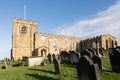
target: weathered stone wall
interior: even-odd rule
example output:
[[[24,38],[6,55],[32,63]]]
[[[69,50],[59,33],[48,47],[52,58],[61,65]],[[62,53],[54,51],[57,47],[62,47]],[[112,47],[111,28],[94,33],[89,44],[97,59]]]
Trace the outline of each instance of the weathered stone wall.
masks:
[[[37,52],[38,56],[45,56],[49,53],[54,54],[52,53],[56,54],[56,55],[60,53],[60,51],[66,50],[67,51],[72,50],[76,50],[77,49],[76,45],[77,47],[77,42],[78,44],[81,40],[81,38],[74,37],[64,36],[55,35],[47,34],[35,34],[35,48],[38,52],[38,54]],[[42,50],[44,50],[44,53],[46,54],[43,54]],[[79,49],[79,46],[78,47]]]
[[[105,34],[107,35],[102,35],[92,38],[84,40],[83,39],[80,43],[80,49],[82,50],[92,48],[96,48],[98,46],[98,48],[102,48],[106,50],[110,48],[113,48],[117,46],[117,41],[115,37],[109,34]],[[98,42],[98,45],[97,44]]]

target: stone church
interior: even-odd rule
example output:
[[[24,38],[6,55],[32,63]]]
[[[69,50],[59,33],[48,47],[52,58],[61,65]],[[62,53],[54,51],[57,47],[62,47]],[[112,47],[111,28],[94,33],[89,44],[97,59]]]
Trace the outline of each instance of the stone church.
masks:
[[[28,21],[24,20],[13,19],[12,39],[12,43],[11,58],[14,58],[16,60],[20,58],[21,60],[23,56],[24,57],[38,56],[42,56],[46,57],[48,53],[54,54],[53,53],[57,55],[60,51],[65,50],[67,51],[72,50],[77,50],[77,47],[79,50],[78,44],[79,46],[79,43],[82,39],[79,37],[74,37],[58,35],[45,34],[39,33],[37,31],[38,26],[37,22]]]
[[[81,40],[83,39],[79,37],[75,37],[60,35],[56,35],[48,34],[38,33],[37,30],[38,26],[37,22],[34,22],[25,20],[15,19],[17,18],[13,19],[12,34],[12,45],[11,54],[11,58],[14,58],[14,60],[21,59],[24,57],[41,56],[42,56],[46,57],[48,53],[53,54],[53,53],[57,55],[58,54],[62,51],[65,50],[67,51],[72,50],[80,52],[81,50],[89,48],[96,48],[96,42],[99,43],[99,48],[103,48],[105,49],[112,48],[117,46],[117,41],[115,37],[111,35],[107,34],[108,35],[102,35],[98,37],[99,36],[89,39],[85,40]]]

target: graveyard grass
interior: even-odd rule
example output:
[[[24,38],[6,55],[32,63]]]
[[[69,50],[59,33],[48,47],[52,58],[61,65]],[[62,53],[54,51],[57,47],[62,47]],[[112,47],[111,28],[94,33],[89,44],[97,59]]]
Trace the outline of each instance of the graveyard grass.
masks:
[[[75,65],[63,64],[61,64],[61,70],[62,74],[60,75],[55,75],[54,72],[54,66],[53,64],[49,64],[47,60],[46,63],[46,65],[45,66],[41,66],[25,67],[14,67],[8,66],[8,68],[6,69],[0,69],[0,80],[77,80],[77,75],[76,71],[77,72],[75,67],[76,67]],[[104,70],[100,71],[100,76],[101,80],[120,80],[120,73],[117,73],[111,72],[111,67],[108,56],[106,56],[102,58],[103,65],[103,69]],[[0,64],[0,66],[2,65],[4,64]],[[16,62],[12,63],[15,64],[15,63]]]

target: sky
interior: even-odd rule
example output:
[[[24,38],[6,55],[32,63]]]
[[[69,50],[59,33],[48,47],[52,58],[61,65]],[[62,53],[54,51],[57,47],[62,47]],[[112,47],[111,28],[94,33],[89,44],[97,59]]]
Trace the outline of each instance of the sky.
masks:
[[[64,35],[81,37],[84,39],[95,36],[103,34],[110,34],[116,37],[119,43],[120,39],[120,36],[119,38],[120,32],[120,0],[26,0],[26,5],[27,3],[26,10],[26,20],[31,21],[37,21],[38,25],[38,32],[41,33],[46,33]],[[22,19],[24,19],[24,4],[25,0],[0,0],[0,59],[4,59],[4,57],[9,57],[10,59],[10,53],[12,46],[12,22],[13,18]]]

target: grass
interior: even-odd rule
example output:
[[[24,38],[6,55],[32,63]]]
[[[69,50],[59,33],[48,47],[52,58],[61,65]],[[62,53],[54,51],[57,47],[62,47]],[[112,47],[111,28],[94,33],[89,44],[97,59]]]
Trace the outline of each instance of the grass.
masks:
[[[53,64],[49,64],[47,61],[45,66],[40,66],[26,67],[22,66],[24,67],[16,67],[8,66],[8,68],[6,69],[0,69],[0,80],[77,80],[77,72],[75,67],[76,67],[75,65],[63,64],[61,64],[61,70],[62,74],[60,75],[55,75],[54,72],[54,66]],[[120,75],[119,73],[115,73],[111,72],[111,69],[109,59],[107,55],[106,57],[104,57],[102,58],[103,66],[103,71],[100,71],[100,76],[101,80],[120,80]],[[15,64],[14,62],[13,64]]]
[[[65,65],[66,64],[61,64],[61,68],[62,74],[60,75],[55,75],[54,70],[54,66],[53,64],[49,64],[48,61],[45,66],[40,66],[26,67],[22,66],[24,67],[12,67],[10,66],[6,69],[1,69],[0,72],[0,80],[72,80],[77,79],[77,75],[75,67],[75,65],[72,66],[67,64]],[[14,64],[17,62],[13,63]]]

